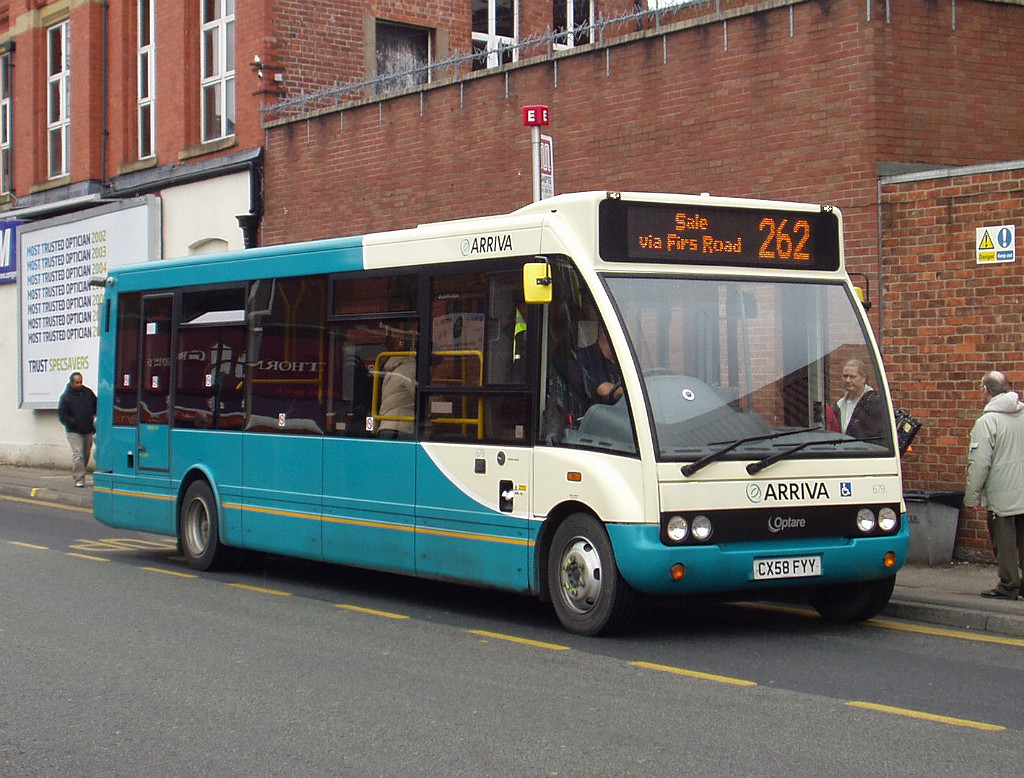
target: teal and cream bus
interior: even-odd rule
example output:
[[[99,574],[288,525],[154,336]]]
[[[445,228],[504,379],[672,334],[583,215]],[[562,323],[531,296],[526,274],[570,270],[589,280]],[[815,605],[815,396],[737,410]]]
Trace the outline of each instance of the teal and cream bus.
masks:
[[[556,196],[506,215],[425,225],[412,229],[117,267],[105,275],[101,335],[94,515],[106,525],[176,536],[189,566],[204,571],[232,565],[252,550],[529,594],[548,599],[567,630],[593,636],[624,627],[643,593],[681,597],[712,593],[737,600],[801,593],[828,619],[869,619],[885,605],[909,547],[893,418],[883,367],[858,295],[843,267],[842,215],[834,207],[707,196],[592,192]],[[881,413],[870,436],[843,433],[832,412],[849,363],[861,366]]]

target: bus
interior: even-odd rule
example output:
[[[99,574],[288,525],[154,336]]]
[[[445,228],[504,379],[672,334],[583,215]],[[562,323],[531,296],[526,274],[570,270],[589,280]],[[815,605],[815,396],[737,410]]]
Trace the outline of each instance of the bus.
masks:
[[[102,287],[94,512],[100,523],[176,537],[188,566],[202,571],[232,567],[248,552],[263,552],[533,595],[549,602],[567,631],[590,636],[624,629],[646,595],[753,600],[781,596],[802,598],[829,620],[869,619],[886,605],[910,545],[893,417],[882,363],[858,292],[844,268],[842,216],[836,207],[701,195],[589,192],[559,195],[500,216],[449,221],[395,231],[120,266],[93,281]],[[877,418],[868,433],[837,423],[835,407],[851,364],[864,375]]]

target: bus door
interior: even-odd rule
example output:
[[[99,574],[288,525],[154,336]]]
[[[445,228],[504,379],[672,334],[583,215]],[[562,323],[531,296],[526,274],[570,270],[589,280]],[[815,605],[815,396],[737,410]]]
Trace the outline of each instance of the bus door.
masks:
[[[521,269],[434,277],[430,296],[428,357],[422,366],[424,383],[419,404],[421,445],[417,467],[416,573],[425,576],[463,580],[483,585],[523,591],[530,590],[535,528],[531,518],[533,454],[533,393],[528,389],[536,374],[536,349],[531,347],[539,327],[539,307],[524,305]]]
[[[169,424],[172,354],[172,329],[173,295],[168,295],[144,296],[142,306],[142,320],[141,377],[138,396],[138,418],[137,463],[140,470],[168,471],[169,467],[170,443]]]

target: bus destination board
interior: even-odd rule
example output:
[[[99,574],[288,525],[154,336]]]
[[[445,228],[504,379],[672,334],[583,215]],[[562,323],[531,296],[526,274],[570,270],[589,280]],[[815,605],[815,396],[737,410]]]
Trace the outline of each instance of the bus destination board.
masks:
[[[835,270],[839,268],[840,253],[838,215],[830,208],[811,211],[758,207],[736,207],[696,203],[674,204],[606,200],[600,204],[600,245],[602,258],[609,261],[742,266],[810,270]]]

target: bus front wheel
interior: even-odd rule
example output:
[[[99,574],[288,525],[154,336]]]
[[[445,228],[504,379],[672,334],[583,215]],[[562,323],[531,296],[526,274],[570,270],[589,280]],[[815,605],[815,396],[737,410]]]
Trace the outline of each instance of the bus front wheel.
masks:
[[[211,488],[205,481],[197,480],[189,486],[180,505],[178,528],[179,544],[188,565],[194,569],[205,571],[228,568],[237,565],[241,558],[241,553],[236,549],[227,546],[220,542],[218,506]]]
[[[620,575],[609,538],[601,522],[591,515],[579,513],[569,516],[555,531],[549,552],[547,577],[549,594],[557,616],[565,628],[573,633],[590,636],[613,633],[627,625],[635,612],[636,594]]]
[[[895,575],[887,578],[873,581],[821,586],[812,593],[810,600],[811,604],[823,618],[830,621],[847,623],[867,620],[878,614],[890,600],[895,584]]]

